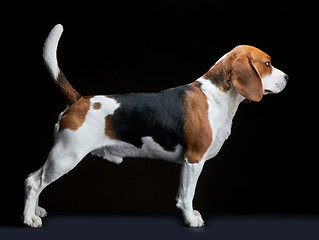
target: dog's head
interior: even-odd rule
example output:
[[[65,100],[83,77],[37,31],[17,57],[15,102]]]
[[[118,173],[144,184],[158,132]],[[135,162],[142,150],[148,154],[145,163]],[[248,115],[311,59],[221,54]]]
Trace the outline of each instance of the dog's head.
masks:
[[[253,101],[260,101],[263,95],[273,93],[280,93],[285,87],[288,80],[288,75],[272,66],[270,56],[257,48],[246,45],[241,45],[236,47],[231,51],[223,56],[203,77],[208,78],[214,83],[215,77],[212,76],[219,76],[217,83],[221,85],[222,89],[227,90],[230,88],[230,83],[234,86],[238,93],[240,94],[248,100]],[[221,75],[223,79],[219,79]]]

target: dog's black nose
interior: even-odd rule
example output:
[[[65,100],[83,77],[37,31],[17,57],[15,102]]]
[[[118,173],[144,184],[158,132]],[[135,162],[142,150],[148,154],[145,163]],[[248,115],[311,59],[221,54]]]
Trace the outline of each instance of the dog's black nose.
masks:
[[[287,83],[289,79],[289,77],[286,73],[284,77],[286,81]]]

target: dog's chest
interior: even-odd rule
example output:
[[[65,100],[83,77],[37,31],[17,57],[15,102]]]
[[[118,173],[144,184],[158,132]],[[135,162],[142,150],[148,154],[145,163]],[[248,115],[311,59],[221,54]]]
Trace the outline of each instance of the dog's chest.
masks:
[[[209,107],[208,114],[209,121],[212,131],[212,142],[206,154],[206,159],[209,159],[215,157],[221,148],[226,139],[228,138],[231,132],[232,119],[229,119],[227,115],[222,110],[212,103],[209,103]]]
[[[198,81],[202,83],[202,91],[206,96],[208,104],[208,117],[212,132],[212,141],[204,157],[206,161],[207,160],[216,156],[225,141],[229,136],[231,132],[232,120],[238,107],[239,101],[235,103],[233,100],[233,97],[230,92],[226,93],[222,92],[216,87],[212,84],[207,81],[201,79]]]

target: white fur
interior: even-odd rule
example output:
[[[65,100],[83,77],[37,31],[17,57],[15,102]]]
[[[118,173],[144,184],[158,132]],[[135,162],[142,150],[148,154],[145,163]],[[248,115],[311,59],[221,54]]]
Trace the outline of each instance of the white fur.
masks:
[[[45,64],[46,65],[51,76],[54,80],[56,79],[60,71],[58,65],[56,56],[56,52],[59,40],[63,31],[63,28],[61,24],[57,24],[51,31],[48,36],[44,44],[43,51],[43,57]]]
[[[265,90],[271,91],[273,93],[278,93],[282,91],[285,87],[287,83],[285,76],[286,74],[278,69],[274,67],[272,67],[272,72],[271,74],[266,76],[263,78],[262,79],[263,89],[265,93],[266,94]]]
[[[202,170],[203,166],[205,162],[204,160],[198,163],[192,164],[188,163],[186,158],[181,168],[180,183],[178,194],[176,198],[177,203],[176,205],[182,212],[184,219],[185,224],[191,227],[200,227],[204,226],[204,222],[201,215],[198,211],[193,209],[192,203],[195,192],[197,181]]]
[[[96,96],[90,99],[91,105],[84,122],[82,126],[75,131],[69,129],[65,129],[59,132],[59,125],[57,122],[55,129],[55,140],[54,145],[48,156],[44,166],[34,173],[29,175],[25,182],[25,188],[26,194],[24,214],[24,223],[29,226],[34,227],[41,227],[42,225],[41,217],[46,215],[45,209],[38,207],[38,196],[45,187],[71,170],[82,160],[82,158],[97,147],[100,147],[104,140],[105,117],[113,113],[120,105],[113,99],[102,96]],[[92,106],[96,102],[101,103],[101,109],[95,110]],[[60,120],[63,114],[62,112],[59,117],[58,121]]]
[[[209,108],[208,111],[208,117],[209,121],[212,131],[213,136],[212,137],[213,140],[209,148],[204,156],[204,160],[212,158],[218,153],[224,142],[230,134],[231,130],[232,120],[236,112],[239,105],[245,98],[238,93],[232,85],[231,88],[227,93],[221,91],[213,84],[208,80],[201,78],[196,81],[202,83],[201,89],[206,96]]]
[[[181,145],[177,145],[174,152],[164,150],[159,144],[154,141],[152,137],[148,136],[142,138],[143,144],[141,148],[138,148],[133,145],[117,140],[111,139],[105,136],[105,142],[103,146],[99,148],[92,151],[91,154],[101,157],[115,163],[120,164],[124,157],[133,157],[152,158],[165,160],[178,163],[178,162],[182,162],[184,150]]]

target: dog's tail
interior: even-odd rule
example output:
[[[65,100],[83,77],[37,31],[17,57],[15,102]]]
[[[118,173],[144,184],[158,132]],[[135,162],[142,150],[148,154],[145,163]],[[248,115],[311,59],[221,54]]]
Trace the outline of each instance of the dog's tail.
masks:
[[[81,94],[78,93],[71,85],[63,74],[58,65],[56,54],[58,43],[60,38],[63,31],[63,28],[61,24],[57,24],[51,31],[45,41],[43,49],[43,56],[44,62],[51,76],[66,100],[68,105],[71,105],[81,98]]]

